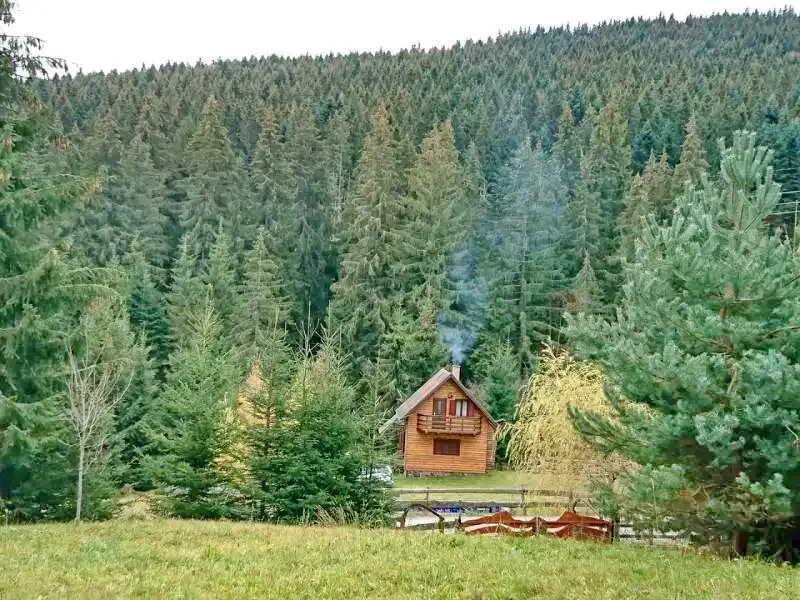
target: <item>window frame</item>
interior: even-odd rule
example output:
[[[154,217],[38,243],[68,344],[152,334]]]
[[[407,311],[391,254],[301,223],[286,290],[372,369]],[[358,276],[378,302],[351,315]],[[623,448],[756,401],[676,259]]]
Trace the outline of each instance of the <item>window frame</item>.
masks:
[[[461,440],[448,438],[434,438],[433,443],[433,454],[437,456],[460,456],[460,444]]]
[[[469,399],[456,399],[455,402],[454,415],[457,417],[465,417],[469,416]]]
[[[434,398],[433,403],[432,412],[432,416],[447,416],[447,399],[443,398]],[[440,409],[437,412],[437,407]]]

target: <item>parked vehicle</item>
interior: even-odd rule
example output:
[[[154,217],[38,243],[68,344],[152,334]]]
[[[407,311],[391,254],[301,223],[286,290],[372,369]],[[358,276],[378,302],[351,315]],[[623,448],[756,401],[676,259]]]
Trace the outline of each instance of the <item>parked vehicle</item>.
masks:
[[[361,478],[365,480],[373,480],[389,484],[393,482],[393,472],[390,465],[376,465],[369,467],[364,467],[362,470]]]

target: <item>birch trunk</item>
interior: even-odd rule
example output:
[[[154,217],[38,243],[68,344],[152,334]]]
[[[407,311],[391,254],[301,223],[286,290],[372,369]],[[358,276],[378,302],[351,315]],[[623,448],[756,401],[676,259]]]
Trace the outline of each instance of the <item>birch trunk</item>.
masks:
[[[82,441],[79,444],[79,452],[77,474],[76,505],[75,520],[76,524],[80,522],[82,513],[83,487],[83,483],[85,466],[85,446]]]

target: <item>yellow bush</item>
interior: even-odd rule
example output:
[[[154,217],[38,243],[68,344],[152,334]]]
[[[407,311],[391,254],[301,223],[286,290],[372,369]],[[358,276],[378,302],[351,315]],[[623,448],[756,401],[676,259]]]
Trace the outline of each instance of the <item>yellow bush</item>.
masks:
[[[508,436],[508,453],[510,467],[526,471],[568,473],[578,475],[607,475],[618,470],[624,464],[618,457],[607,457],[593,449],[581,439],[569,418],[568,410],[570,406],[596,412],[602,415],[608,415],[612,412],[604,393],[604,378],[599,368],[590,362],[576,360],[567,352],[555,352],[548,346],[541,354],[539,372],[532,376],[518,408],[515,421],[507,426],[501,435]]]

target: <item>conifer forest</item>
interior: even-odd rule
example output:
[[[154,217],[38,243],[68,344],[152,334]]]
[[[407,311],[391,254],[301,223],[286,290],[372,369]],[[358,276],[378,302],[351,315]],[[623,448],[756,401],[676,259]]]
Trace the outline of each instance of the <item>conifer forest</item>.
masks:
[[[401,401],[450,361],[463,364],[462,377],[501,421],[513,421],[520,392],[539,368],[541,352],[566,350],[602,366],[614,418],[573,409],[570,417],[583,438],[601,452],[618,453],[640,466],[597,497],[651,527],[668,512],[671,524],[713,538],[730,536],[735,549],[797,560],[800,537],[800,18],[790,9],[779,12],[629,20],[582,27],[523,30],[437,49],[286,58],[272,55],[194,64],[168,64],[104,73],[67,72],[31,39],[2,38],[0,60],[0,510],[11,522],[108,518],[120,489],[159,490],[160,507],[171,516],[241,518],[297,522],[322,509],[372,523],[385,518],[389,496],[361,470],[390,461],[398,440],[376,432]],[[14,19],[9,1],[1,1],[4,28]]]

